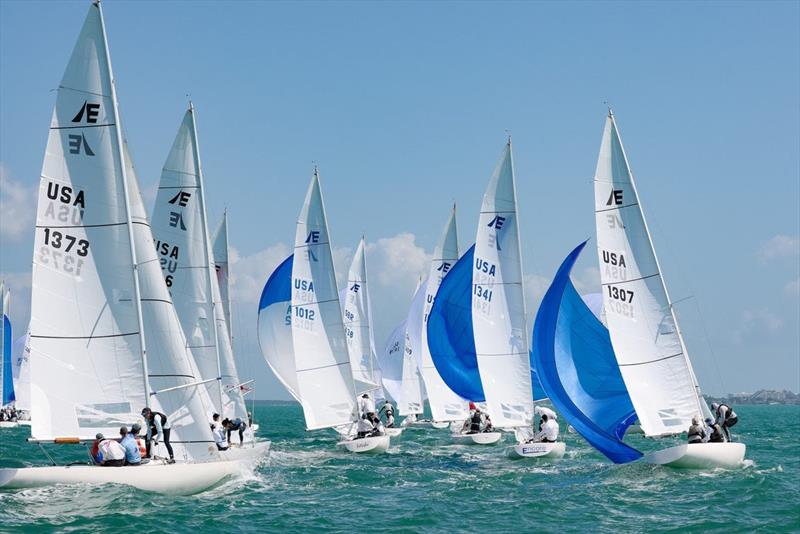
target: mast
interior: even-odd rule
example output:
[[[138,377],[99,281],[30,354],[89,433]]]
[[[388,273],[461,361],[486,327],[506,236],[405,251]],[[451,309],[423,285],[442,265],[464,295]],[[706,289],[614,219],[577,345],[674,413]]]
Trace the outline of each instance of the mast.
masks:
[[[214,281],[212,272],[213,266],[213,261],[209,241],[207,222],[207,216],[204,191],[203,175],[200,156],[195,116],[195,111],[191,99],[189,102],[189,110],[192,120],[193,154],[196,168],[197,168],[200,197],[201,226],[203,235],[204,251],[204,255],[207,265],[206,271],[208,283],[209,297],[211,301],[215,351],[217,368],[217,377],[219,408],[220,414],[224,416],[224,409],[225,407],[223,399],[221,361],[219,347],[219,339],[217,319],[217,308],[213,293],[213,285]]]
[[[608,116],[612,123],[614,129],[614,133],[617,137],[627,170],[630,177],[631,185],[637,200],[645,231],[655,262],[657,270],[660,275],[661,283],[664,290],[670,313],[676,328],[676,332],[692,383],[695,389],[695,398],[700,415],[705,413],[702,407],[703,402],[700,397],[699,387],[679,325],[665,279],[652,239],[635,181],[634,175],[631,169],[623,143],[619,134],[612,109],[609,107]]]
[[[130,252],[137,318],[143,374],[143,383],[145,395],[145,404],[149,409],[151,392],[149,381],[149,376],[143,316],[141,302],[141,293],[137,258],[136,256],[132,216],[131,218],[130,198],[124,152],[122,142],[122,135],[115,84],[115,79],[113,74],[102,8],[99,0],[94,0],[94,4],[98,9],[106,62],[110,79],[113,118],[115,123],[116,143],[122,179],[126,222],[128,232]]]

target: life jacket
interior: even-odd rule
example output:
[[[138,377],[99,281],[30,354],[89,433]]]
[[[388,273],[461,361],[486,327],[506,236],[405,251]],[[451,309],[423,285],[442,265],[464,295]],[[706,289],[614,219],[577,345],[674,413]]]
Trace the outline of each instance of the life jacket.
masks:
[[[152,411],[151,414],[153,418],[147,421],[150,426],[155,426],[154,417],[158,415],[161,419],[161,425],[162,429],[166,427],[165,426],[167,422],[167,417],[164,413]]]
[[[703,438],[705,438],[705,433],[703,429],[698,425],[691,425],[688,431],[688,443],[702,443]]]

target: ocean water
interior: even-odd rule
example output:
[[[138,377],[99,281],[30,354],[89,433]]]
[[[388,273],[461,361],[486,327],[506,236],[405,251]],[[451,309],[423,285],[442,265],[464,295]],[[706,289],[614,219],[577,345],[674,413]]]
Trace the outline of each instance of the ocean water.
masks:
[[[800,406],[734,406],[741,419],[733,435],[748,445],[746,464],[738,470],[698,472],[635,464],[620,466],[610,463],[575,434],[566,434],[567,455],[557,462],[506,459],[503,446],[485,447],[451,444],[446,430],[408,428],[385,455],[357,456],[336,450],[334,436],[327,431],[305,432],[299,404],[262,404],[256,406],[256,418],[261,425],[260,435],[273,441],[269,459],[250,476],[229,481],[200,495],[173,498],[121,486],[68,486],[18,491],[0,491],[0,532],[223,532],[349,532],[372,531],[413,532],[741,532],[800,532]],[[46,463],[38,447],[25,443],[28,428],[0,429],[0,467]],[[86,450],[73,445],[47,447],[59,460],[82,460]],[[670,440],[652,440],[636,435],[629,440],[643,451],[667,446]],[[502,443],[510,445],[513,439],[509,434]]]

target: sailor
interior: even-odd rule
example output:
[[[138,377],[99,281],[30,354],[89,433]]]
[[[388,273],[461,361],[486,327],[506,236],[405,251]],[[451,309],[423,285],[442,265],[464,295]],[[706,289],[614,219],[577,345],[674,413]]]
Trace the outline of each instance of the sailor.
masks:
[[[248,411],[247,414],[248,422],[248,426],[252,427],[253,425],[253,421],[252,412]]]
[[[722,427],[718,423],[711,421],[710,428],[710,432],[708,442],[713,443],[723,443],[727,441]]]
[[[700,443],[704,443],[706,440],[706,432],[701,422],[700,417],[696,416],[692,418],[692,423],[688,430],[688,444]]]
[[[118,441],[110,439],[103,439],[98,445],[98,452],[101,457],[100,465],[105,466],[121,466],[125,464],[125,460],[126,452],[124,447]],[[123,426],[119,433],[122,433],[122,429],[125,429],[127,434],[127,429]],[[102,434],[98,434],[98,436],[102,436]]]
[[[145,440],[139,435],[141,431],[141,425],[138,423],[134,423],[131,427],[130,432],[135,440],[139,449],[141,457],[146,457],[146,447]]]
[[[366,414],[369,419],[371,420],[374,424],[377,418],[376,414],[376,410],[374,401],[368,393],[364,393],[361,398],[359,402],[359,407],[361,414]]]
[[[147,429],[146,438],[146,457],[151,458],[151,449],[154,451],[158,444],[162,440],[167,449],[169,455],[169,459],[167,463],[174,463],[174,453],[170,441],[171,428],[166,415],[162,413],[153,411],[147,407],[141,410],[141,414],[144,418]]]
[[[357,435],[356,439],[360,439],[366,437],[370,435],[375,431],[375,427],[371,420],[367,416],[366,414],[362,414],[358,422],[357,427]]]
[[[483,421],[482,412],[477,407],[470,412],[470,416],[468,420],[467,420],[469,424],[467,434],[471,434],[480,433]]]
[[[124,465],[140,465],[142,460],[138,445],[133,434],[128,432],[128,428],[124,426],[120,428],[120,434],[121,438],[119,443],[122,447],[124,452]]]
[[[386,427],[390,428],[394,427],[395,418],[394,417],[394,408],[390,401],[387,399],[384,404],[380,410],[379,415],[382,413],[386,416]]]
[[[492,432],[494,431],[492,422],[488,413],[484,413],[483,416],[483,427],[482,432]]]
[[[227,439],[230,444],[230,439],[232,431],[238,431],[239,436],[240,440],[240,447],[243,443],[243,439],[244,433],[247,427],[247,424],[239,418],[231,420],[227,418],[222,421],[222,426],[226,429],[227,433]]]
[[[711,408],[715,413],[716,417],[716,423],[720,425],[724,432],[727,442],[731,440],[729,428],[735,425],[738,421],[738,416],[732,409],[732,408],[725,404],[712,403]]]
[[[90,451],[90,456],[93,462],[97,465],[102,465],[102,453],[100,453],[99,448],[100,443],[105,439],[102,433],[97,433],[96,438],[92,444]]]
[[[541,414],[542,424],[542,430],[536,434],[534,439],[539,442],[547,442],[552,443],[557,441],[559,430],[558,422],[554,419],[549,418],[547,414]]]
[[[225,429],[222,426],[212,423],[210,427],[218,450],[223,451],[229,449],[229,442],[227,441]]]
[[[212,424],[219,426],[220,424],[220,415],[217,413],[213,413],[212,416]]]

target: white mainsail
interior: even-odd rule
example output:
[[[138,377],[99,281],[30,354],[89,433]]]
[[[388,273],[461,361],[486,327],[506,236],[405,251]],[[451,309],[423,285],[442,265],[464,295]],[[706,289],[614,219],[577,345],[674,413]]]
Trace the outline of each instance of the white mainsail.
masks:
[[[511,144],[510,139],[491,179],[483,199],[476,238],[473,269],[472,319],[478,365],[488,411],[496,428],[525,427],[532,425],[533,408],[529,356],[527,345],[525,308],[517,207]]]
[[[345,337],[325,211],[320,188],[318,173],[315,169],[297,224],[292,272],[291,323],[298,393],[303,407],[307,430],[350,424],[354,420],[355,394],[354,384]]]
[[[432,415],[433,421],[449,421],[464,420],[468,414],[468,403],[451,390],[444,382],[436,369],[431,356],[427,340],[427,325],[428,317],[433,305],[434,299],[442,280],[459,258],[455,205],[454,206],[439,242],[434,252],[428,278],[425,284],[425,298],[422,319],[420,349],[417,354],[420,373],[423,379]]]
[[[32,435],[34,439],[93,438],[98,431],[114,435],[120,426],[138,420],[141,407],[150,406],[169,415],[177,455],[189,459],[215,459],[219,457],[205,417],[205,408],[196,386],[191,352],[186,350],[183,333],[159,268],[152,237],[133,168],[123,144],[112,74],[100,7],[92,4],[58,90],[40,182],[33,263],[30,336],[32,388]]]
[[[214,269],[208,229],[204,187],[196,128],[196,111],[191,104],[185,114],[162,171],[152,219],[153,234],[165,281],[168,287],[202,380],[213,380],[205,385],[216,410],[224,417],[247,417],[244,401],[238,387],[239,383],[216,275]]]
[[[362,236],[348,272],[347,286],[343,292],[343,321],[348,352],[357,394],[376,390],[380,387],[376,378],[376,358],[373,352],[373,347],[369,301],[369,288],[367,278],[365,241]]]
[[[231,312],[231,298],[229,286],[230,282],[230,273],[228,227],[227,209],[223,213],[223,217],[213,237],[213,257],[222,304],[229,337],[233,346],[233,328]]]
[[[667,435],[686,431],[694,415],[709,412],[702,401],[662,276],[639,200],[634,181],[613,116],[610,112],[605,125],[595,177],[595,207],[598,251],[605,315],[613,346],[622,375],[643,430],[649,436]]]

